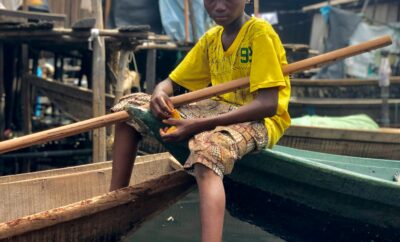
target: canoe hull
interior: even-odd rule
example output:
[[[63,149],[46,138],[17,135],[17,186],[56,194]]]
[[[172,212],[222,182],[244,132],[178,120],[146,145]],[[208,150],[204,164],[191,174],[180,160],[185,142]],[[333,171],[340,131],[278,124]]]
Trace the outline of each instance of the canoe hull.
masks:
[[[373,158],[400,160],[400,129],[391,129],[372,131],[338,129],[317,127],[299,126],[291,126],[285,133],[278,143],[280,145],[299,149],[342,155]]]
[[[308,207],[340,216],[344,218],[349,218],[368,223],[381,227],[392,229],[400,229],[400,208],[399,204],[400,194],[400,185],[396,184],[380,184],[381,182],[356,175],[348,172],[314,164],[300,162],[271,155],[271,152],[263,152],[259,154],[249,155],[237,163],[233,173],[229,176],[233,181],[247,185],[260,190],[280,196],[304,205]]]
[[[111,162],[104,162],[75,167],[4,177],[0,177],[0,194],[2,194],[2,200],[0,212],[0,241],[111,241],[136,230],[143,222],[167,207],[188,193],[195,185],[194,179],[183,171],[180,165],[168,153],[151,155],[137,158],[136,163],[129,187],[107,193],[110,182],[111,170]]]

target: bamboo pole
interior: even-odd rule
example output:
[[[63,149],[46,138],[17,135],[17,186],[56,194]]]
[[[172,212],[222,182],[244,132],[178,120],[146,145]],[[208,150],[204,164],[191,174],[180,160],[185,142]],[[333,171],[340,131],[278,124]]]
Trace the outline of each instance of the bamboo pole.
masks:
[[[115,123],[129,120],[129,114],[125,111],[122,111],[110,114],[83,121],[49,130],[36,133],[11,140],[0,142],[0,154],[3,153],[41,143],[70,136],[97,128],[106,126]],[[376,39],[330,52],[317,56],[293,63],[282,67],[283,74],[286,75],[312,68],[339,60],[378,48],[390,45],[393,42],[389,36],[385,36]],[[245,87],[249,85],[249,78],[242,78],[230,82],[215,86],[210,87],[181,95],[175,97],[171,97],[171,100],[175,106],[178,106],[208,98],[214,96],[230,92],[239,88]]]

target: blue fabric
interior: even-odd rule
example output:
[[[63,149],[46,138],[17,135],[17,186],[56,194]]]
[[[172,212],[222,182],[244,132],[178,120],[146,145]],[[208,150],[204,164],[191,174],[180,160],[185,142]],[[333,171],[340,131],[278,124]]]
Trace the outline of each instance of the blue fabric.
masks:
[[[162,24],[165,31],[169,36],[175,40],[182,42],[185,40],[184,2],[185,1],[179,0],[159,0],[159,6]],[[195,19],[196,33],[196,37],[199,38],[207,31],[210,22],[210,18],[204,8],[203,1],[201,0],[192,0],[193,12]],[[189,24],[190,41],[193,42],[193,36],[191,26],[191,24]]]
[[[327,23],[328,23],[329,18],[329,14],[332,8],[330,7],[332,6],[323,6],[325,7],[321,7],[320,10],[322,16],[326,24]]]

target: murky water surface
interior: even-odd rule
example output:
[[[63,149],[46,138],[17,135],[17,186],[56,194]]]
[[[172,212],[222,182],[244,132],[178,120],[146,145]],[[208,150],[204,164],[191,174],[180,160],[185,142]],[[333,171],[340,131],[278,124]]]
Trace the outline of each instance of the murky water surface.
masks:
[[[400,231],[388,231],[355,221],[341,218],[317,211],[270,194],[266,194],[255,189],[232,182],[225,178],[225,187],[227,194],[227,205],[224,228],[223,241],[228,242],[251,241],[249,242],[276,241],[369,241],[400,241]],[[124,241],[129,242],[133,241],[138,242],[157,241],[190,242],[200,241],[200,232],[199,209],[197,189],[178,202],[151,220],[143,224],[141,228],[131,235],[127,235]]]

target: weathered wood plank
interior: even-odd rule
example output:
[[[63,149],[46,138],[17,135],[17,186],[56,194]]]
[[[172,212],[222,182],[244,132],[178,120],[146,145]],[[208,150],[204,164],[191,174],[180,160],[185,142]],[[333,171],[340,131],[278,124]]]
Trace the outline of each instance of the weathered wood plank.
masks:
[[[23,11],[16,11],[12,10],[0,9],[0,15],[4,16],[13,17],[23,18],[30,19],[34,19],[52,21],[65,21],[66,19],[66,15],[64,14],[57,14],[43,13]]]

